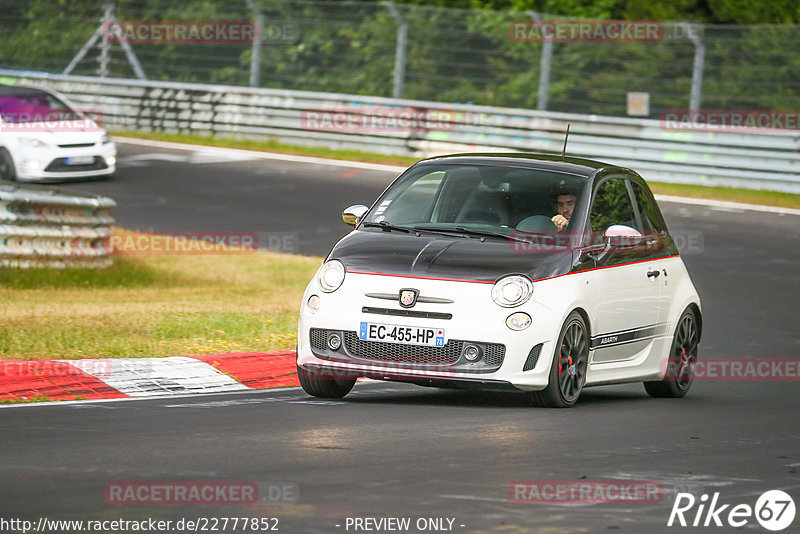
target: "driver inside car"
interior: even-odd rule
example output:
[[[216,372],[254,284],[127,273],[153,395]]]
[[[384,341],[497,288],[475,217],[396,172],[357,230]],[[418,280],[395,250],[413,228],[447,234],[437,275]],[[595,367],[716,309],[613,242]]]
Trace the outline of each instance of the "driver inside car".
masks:
[[[573,194],[565,192],[560,192],[556,198],[556,208],[557,214],[551,218],[551,220],[559,232],[565,229],[569,224],[574,210],[577,197]]]

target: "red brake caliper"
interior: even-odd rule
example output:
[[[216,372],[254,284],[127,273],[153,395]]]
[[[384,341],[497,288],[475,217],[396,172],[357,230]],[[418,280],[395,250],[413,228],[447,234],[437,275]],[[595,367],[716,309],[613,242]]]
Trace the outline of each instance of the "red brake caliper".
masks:
[[[562,372],[562,366],[561,359],[559,356],[559,374],[563,373]],[[564,347],[565,348],[563,344],[562,344],[561,348],[563,352]]]

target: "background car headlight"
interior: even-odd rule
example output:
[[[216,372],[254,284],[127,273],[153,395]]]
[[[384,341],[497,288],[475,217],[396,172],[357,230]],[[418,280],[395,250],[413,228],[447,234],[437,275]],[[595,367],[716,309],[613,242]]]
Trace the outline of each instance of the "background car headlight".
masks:
[[[511,275],[503,278],[496,282],[492,290],[492,297],[495,303],[503,307],[514,307],[522,304],[529,300],[533,292],[533,284],[527,277],[520,275]]]
[[[18,140],[20,144],[28,147],[37,148],[49,148],[49,145],[45,142],[39,139],[33,138],[19,138]]]
[[[338,289],[342,284],[344,280],[346,270],[344,264],[338,260],[329,260],[319,271],[317,279],[320,287],[322,291],[330,293]]]

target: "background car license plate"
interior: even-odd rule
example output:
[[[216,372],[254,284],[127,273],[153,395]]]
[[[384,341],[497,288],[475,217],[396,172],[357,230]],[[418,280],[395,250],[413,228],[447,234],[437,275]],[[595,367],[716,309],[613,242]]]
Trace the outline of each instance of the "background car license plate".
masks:
[[[359,330],[359,336],[360,340],[387,342],[415,345],[420,345],[438,347],[443,347],[447,341],[445,335],[444,329],[437,328],[419,327],[385,324],[361,322]]]
[[[83,165],[90,164],[94,162],[94,156],[76,156],[74,157],[70,157],[66,158],[66,165]]]

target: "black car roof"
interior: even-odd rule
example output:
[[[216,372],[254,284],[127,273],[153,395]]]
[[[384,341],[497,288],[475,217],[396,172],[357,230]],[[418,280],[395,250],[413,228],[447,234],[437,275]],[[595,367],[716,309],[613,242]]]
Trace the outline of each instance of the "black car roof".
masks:
[[[44,94],[50,94],[47,90],[24,86],[13,86],[0,84],[0,96],[18,96],[22,97],[31,96],[36,96]]]
[[[589,178],[599,170],[631,173],[629,169],[593,160],[571,157],[562,158],[560,155],[533,153],[464,153],[431,157],[421,161],[417,164],[423,164],[427,162],[442,162],[466,164],[482,164],[486,165],[499,164],[505,164],[564,172]]]

